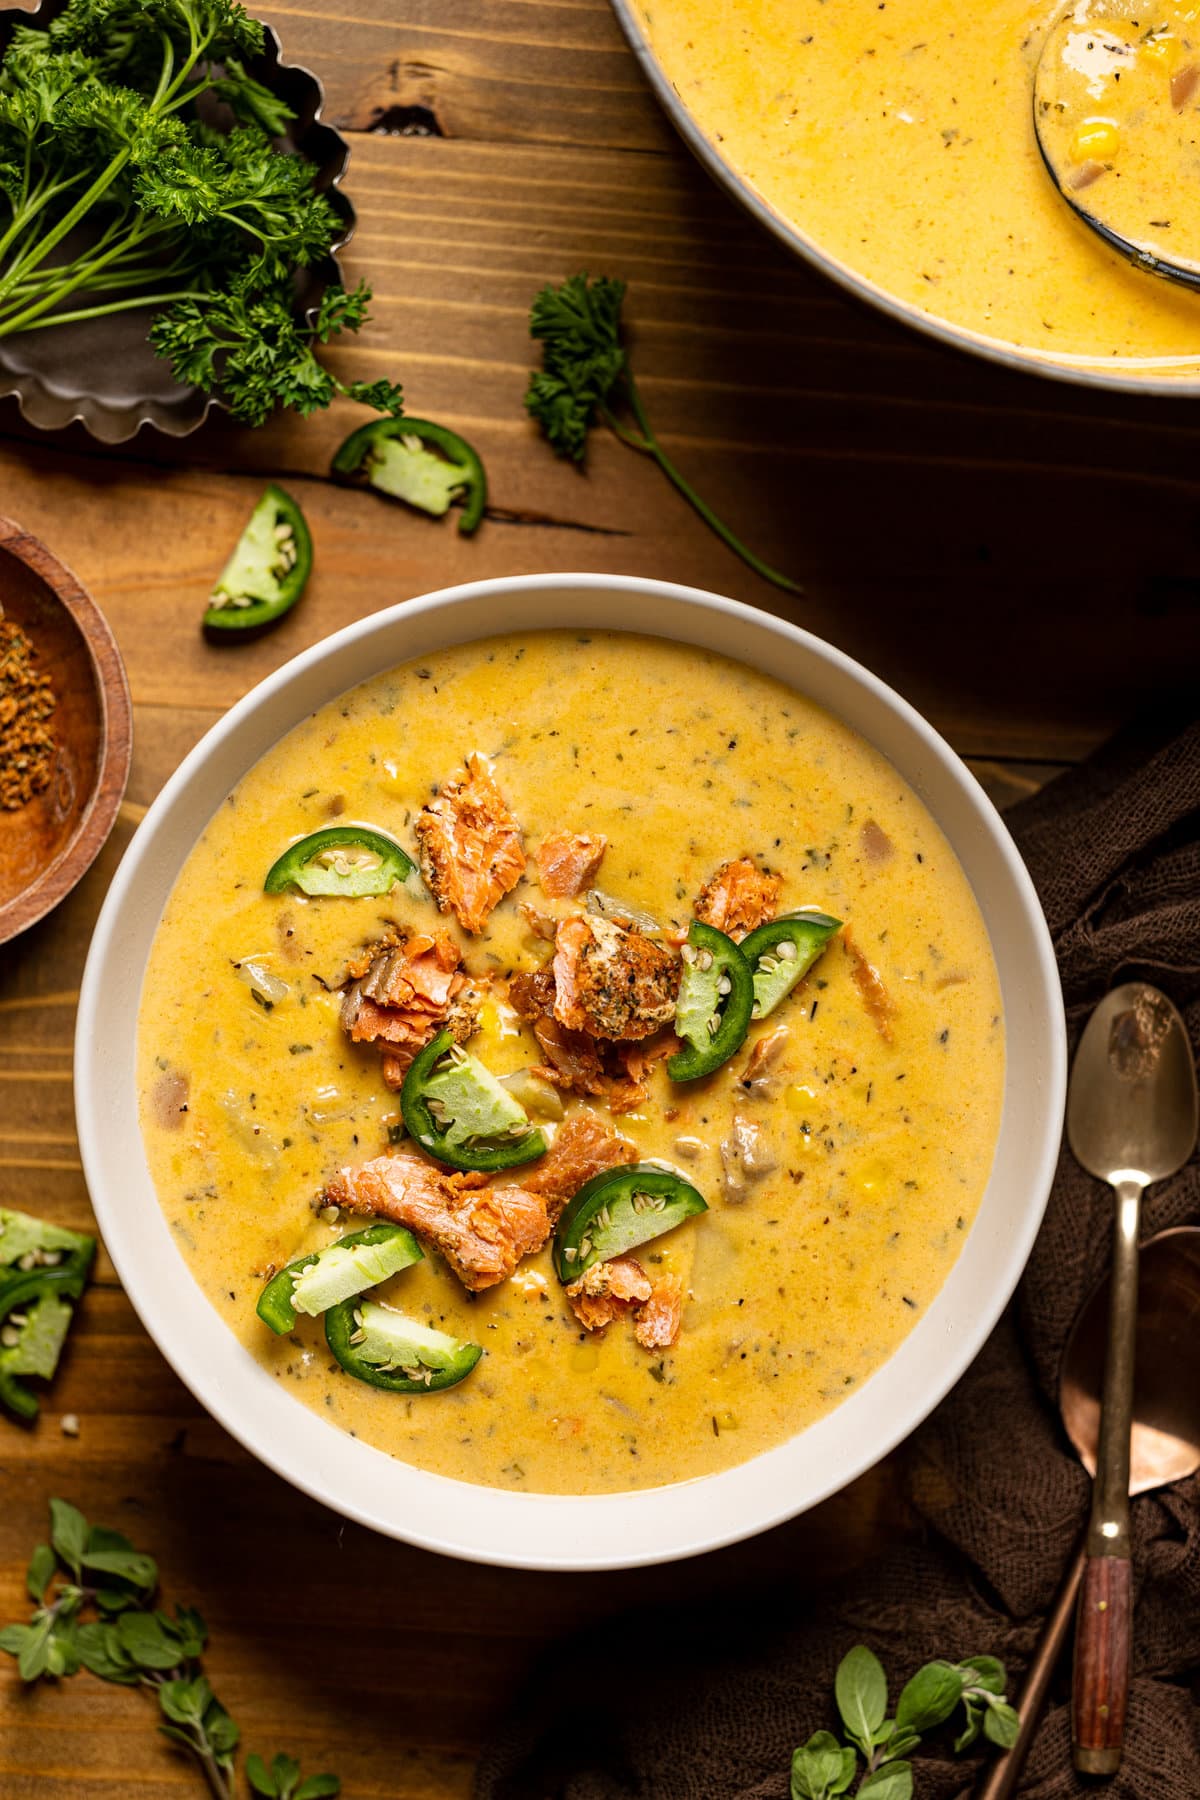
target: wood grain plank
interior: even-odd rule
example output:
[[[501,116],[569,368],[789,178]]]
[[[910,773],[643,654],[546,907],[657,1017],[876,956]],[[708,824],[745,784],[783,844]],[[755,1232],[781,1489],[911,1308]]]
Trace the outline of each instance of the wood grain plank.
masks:
[[[351,272],[376,271],[382,290],[374,325],[337,363],[348,374],[402,374],[411,406],[469,432],[488,459],[496,517],[470,542],[374,497],[332,489],[325,471],[354,409],[245,434],[220,421],[180,446],[135,443],[113,458],[72,434],[0,447],[0,478],[10,510],[47,534],[92,584],[126,648],[137,700],[188,707],[224,706],[286,655],[383,603],[480,574],[578,568],[654,574],[717,587],[796,619],[866,660],[918,703],[964,752],[1074,758],[1137,706],[1168,693],[1200,657],[1199,430],[1179,410],[1058,388],[966,363],[853,308],[760,236],[683,160],[622,153],[370,138],[354,168],[363,221]],[[629,314],[648,404],[673,454],[768,557],[804,578],[807,592],[794,602],[752,577],[626,449],[599,437],[585,477],[551,457],[523,416],[521,398],[530,358],[525,309],[536,282],[584,264],[633,274]],[[289,479],[313,518],[318,568],[304,605],[269,638],[231,650],[199,645],[195,627],[209,584],[268,470]],[[1138,634],[1137,658],[1113,658],[1111,630]],[[753,269],[753,305],[737,284],[742,256]]]
[[[408,0],[402,10],[385,0],[317,5],[301,2],[263,6],[260,14],[279,31],[288,60],[315,65],[327,90],[326,116],[343,130],[383,132],[433,128],[448,137],[506,142],[615,145],[643,151],[665,148],[673,135],[642,83],[606,0],[459,0],[451,7],[434,0]]]

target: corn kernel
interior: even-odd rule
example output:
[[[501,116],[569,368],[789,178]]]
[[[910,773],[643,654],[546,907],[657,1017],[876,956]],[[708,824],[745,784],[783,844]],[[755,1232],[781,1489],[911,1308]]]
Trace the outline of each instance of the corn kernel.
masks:
[[[1140,53],[1143,57],[1165,65],[1170,68],[1176,59],[1178,48],[1178,41],[1171,33],[1166,32],[1155,35],[1142,45]]]
[[[600,1358],[599,1348],[593,1343],[577,1344],[572,1350],[570,1356],[570,1366],[575,1373],[591,1373],[598,1367]]]
[[[890,1178],[890,1171],[886,1163],[874,1157],[863,1164],[857,1173],[857,1183],[863,1194],[872,1194],[887,1186]]]
[[[1119,141],[1119,130],[1112,121],[1100,118],[1092,118],[1084,121],[1077,130],[1072,145],[1072,159],[1076,164],[1091,160],[1102,161],[1111,160],[1116,153]]]
[[[803,1113],[810,1109],[817,1097],[815,1091],[803,1084],[795,1084],[788,1087],[785,1094],[785,1104],[790,1112]]]

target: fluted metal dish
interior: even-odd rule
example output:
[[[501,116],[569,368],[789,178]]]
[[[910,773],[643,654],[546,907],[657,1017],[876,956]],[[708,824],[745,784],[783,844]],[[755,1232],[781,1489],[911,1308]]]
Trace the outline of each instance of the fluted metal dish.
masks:
[[[196,429],[219,399],[174,380],[169,363],[152,351],[146,338],[153,309],[145,308],[0,339],[0,395],[15,395],[25,420],[42,429],[58,429],[78,420],[101,442],[113,444],[127,440],[146,424],[171,437],[181,437]],[[336,254],[349,241],[356,223],[353,208],[339,187],[351,154],[343,136],[322,121],[323,87],[309,70],[283,62],[277,34],[266,25],[264,52],[247,65],[252,75],[285,101],[297,116],[282,141],[316,166],[315,189],[326,194],[342,225],[329,256],[301,272],[297,304],[306,314],[316,307],[325,288],[341,279]],[[4,53],[15,25],[47,25],[64,10],[67,0],[44,0],[34,12],[12,9],[0,11],[0,57]]]

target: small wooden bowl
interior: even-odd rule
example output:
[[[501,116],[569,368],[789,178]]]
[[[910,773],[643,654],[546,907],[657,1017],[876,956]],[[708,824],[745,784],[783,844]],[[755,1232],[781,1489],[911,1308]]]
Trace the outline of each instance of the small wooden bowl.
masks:
[[[49,722],[58,747],[50,787],[13,812],[0,810],[0,943],[6,942],[44,917],[77,883],[95,859],[112,829],[128,778],[132,741],[131,701],[122,658],[107,622],[73,574],[38,540],[0,516],[0,604],[5,618],[24,630],[36,652],[36,669],[51,676],[57,706]]]

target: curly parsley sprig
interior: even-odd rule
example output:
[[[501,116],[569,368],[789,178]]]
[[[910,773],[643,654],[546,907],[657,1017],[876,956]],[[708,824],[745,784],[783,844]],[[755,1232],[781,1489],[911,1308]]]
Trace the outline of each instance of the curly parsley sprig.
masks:
[[[753,553],[702,499],[669,458],[650,425],[622,340],[621,315],[626,285],[618,280],[578,273],[559,286],[548,285],[537,294],[531,306],[530,334],[543,345],[543,369],[531,375],[524,404],[558,454],[582,465],[588,433],[598,418],[625,444],[651,458],[715,534],[756,573],[779,588],[797,594],[801,587]]]
[[[153,1558],[138,1552],[123,1534],[90,1524],[76,1508],[59,1498],[50,1501],[51,1542],[36,1547],[26,1575],[27,1588],[35,1609],[27,1624],[15,1623],[0,1630],[0,1649],[14,1657],[24,1683],[70,1678],[83,1669],[110,1683],[149,1690],[156,1695],[161,1717],[158,1730],[193,1759],[215,1800],[234,1800],[239,1728],[212,1691],[199,1662],[207,1642],[207,1627],[195,1608],[177,1606],[173,1617],[154,1606],[159,1574]],[[269,1767],[253,1753],[245,1761],[246,1779],[255,1794],[283,1800],[320,1800],[340,1794],[340,1780],[329,1773],[301,1779],[300,1765],[284,1753],[276,1756]]]
[[[329,289],[314,322],[296,317],[295,274],[327,256],[340,228],[329,199],[313,190],[313,164],[273,145],[295,114],[248,72],[245,62],[263,50],[263,27],[232,0],[72,0],[49,27],[17,26],[0,70],[0,337],[137,308],[154,312],[149,341],[180,379],[221,395],[235,417],[258,425],[279,405],[307,414],[342,393],[390,414],[402,412],[400,389],[388,382],[344,384],[318,363],[313,346],[365,324],[369,290]],[[226,133],[205,124],[196,104],[212,96],[227,105],[237,123]]]

